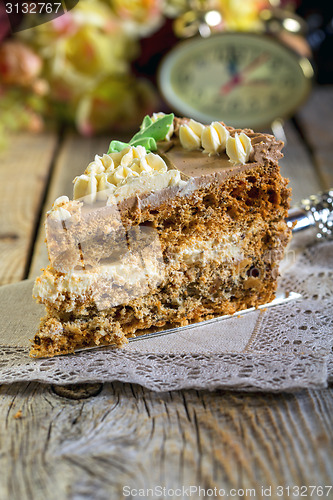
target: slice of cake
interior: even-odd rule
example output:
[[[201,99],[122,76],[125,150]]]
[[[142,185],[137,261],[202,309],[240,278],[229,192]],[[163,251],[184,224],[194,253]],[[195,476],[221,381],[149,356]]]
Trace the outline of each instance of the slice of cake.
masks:
[[[283,144],[270,135],[235,129],[219,122],[203,125],[192,120],[175,118],[171,115],[158,114],[144,119],[139,132],[127,143],[112,141],[108,152],[90,163],[83,174],[74,180],[74,200],[62,196],[56,200],[46,218],[46,238],[50,264],[36,280],[33,294],[37,301],[45,304],[46,313],[33,340],[31,355],[39,357],[70,353],[79,348],[100,345],[124,346],[129,337],[142,333],[153,327],[180,326],[264,304],[272,300],[277,286],[278,266],[292,233],[284,221],[288,211],[290,191],[286,180],[280,175],[278,162]]]

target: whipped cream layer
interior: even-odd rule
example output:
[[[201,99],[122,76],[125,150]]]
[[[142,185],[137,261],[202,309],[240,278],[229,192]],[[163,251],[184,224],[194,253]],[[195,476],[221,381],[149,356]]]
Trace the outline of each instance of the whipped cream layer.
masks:
[[[119,203],[134,196],[141,196],[146,193],[159,191],[168,187],[175,186],[184,187],[187,183],[187,181],[181,179],[181,173],[177,170],[171,170],[164,172],[151,175],[150,176],[146,175],[129,179],[125,184],[120,186],[108,197],[107,204]]]
[[[86,299],[90,298],[100,310],[126,303],[135,298],[147,294],[160,285],[169,269],[164,262],[159,242],[155,241],[149,246],[137,252],[129,252],[113,263],[104,263],[91,269],[76,268],[65,274],[55,272],[52,268],[47,268],[43,274],[36,279],[33,292],[33,296],[41,302],[66,303],[67,311],[77,310],[76,297]],[[174,267],[178,268],[180,263],[190,266],[200,264],[204,265],[211,261],[216,261],[221,263],[240,262],[243,258],[243,253],[239,243],[239,233],[233,233],[225,236],[218,244],[215,239],[203,241],[192,240],[189,245],[183,245],[177,253],[168,254],[168,260],[170,269]]]
[[[36,279],[32,296],[40,302],[65,303],[67,312],[79,309],[75,298],[86,301],[90,299],[99,310],[105,309],[129,302],[135,298],[146,294],[159,285],[164,276],[164,262],[155,255],[143,260],[141,255],[128,253],[121,261],[100,265],[90,270],[82,269],[75,269],[65,274],[56,273],[52,268],[46,269],[42,275]]]
[[[230,132],[224,124],[220,122],[214,122],[206,126],[191,119],[179,126],[179,138],[181,146],[187,151],[199,150],[210,155],[218,155],[225,151],[230,162],[235,165],[243,165],[247,163],[253,150],[250,138],[243,132],[239,134],[236,132],[233,138],[230,134]]]
[[[243,252],[240,243],[240,233],[234,232],[235,233],[225,234],[222,239],[218,242],[214,239],[198,241],[196,239],[184,247],[180,248],[179,252],[170,256],[171,260],[176,261],[183,261],[185,264],[190,265],[197,263],[205,264],[210,261],[223,262],[240,262],[243,258]]]

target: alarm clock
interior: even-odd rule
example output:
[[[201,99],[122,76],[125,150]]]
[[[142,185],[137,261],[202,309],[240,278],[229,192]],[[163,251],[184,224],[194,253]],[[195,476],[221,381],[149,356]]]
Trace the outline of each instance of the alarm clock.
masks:
[[[291,117],[295,111],[305,100],[311,89],[314,70],[309,58],[299,54],[271,35],[242,32],[222,32],[204,38],[197,36],[180,42],[162,59],[158,73],[158,85],[163,98],[171,108],[180,115],[190,117],[203,123],[209,123],[213,121],[223,121],[229,125],[242,128],[249,127],[256,129],[271,125],[276,120]]]

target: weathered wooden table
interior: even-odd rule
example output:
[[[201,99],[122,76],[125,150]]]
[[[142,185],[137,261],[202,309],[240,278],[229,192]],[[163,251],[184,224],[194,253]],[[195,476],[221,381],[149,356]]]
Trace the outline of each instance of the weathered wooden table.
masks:
[[[277,394],[189,391],[155,393],[135,385],[112,383],[70,387],[53,387],[35,382],[0,386],[0,500],[18,500],[154,498],[289,498],[333,498],[333,490],[324,489],[333,482],[332,440],[333,388],[289,394]],[[71,195],[73,177],[80,173],[96,152],[101,153],[107,149],[108,139],[84,139],[69,135],[60,138],[52,134],[37,136],[22,134],[11,139],[7,149],[0,153],[0,284],[14,283],[28,277],[35,277],[46,261],[46,256],[41,228],[44,214],[56,197],[63,194]],[[294,119],[285,124],[286,139],[285,158],[281,163],[283,174],[290,178],[294,204],[305,196],[333,186],[333,87],[316,88],[309,101]]]

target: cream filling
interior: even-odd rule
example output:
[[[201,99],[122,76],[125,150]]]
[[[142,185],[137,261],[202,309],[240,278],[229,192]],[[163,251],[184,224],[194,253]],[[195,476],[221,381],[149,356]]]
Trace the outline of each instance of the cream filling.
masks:
[[[128,302],[136,297],[147,294],[151,288],[156,288],[164,277],[164,263],[157,253],[152,256],[136,255],[128,254],[118,262],[100,265],[91,270],[75,269],[68,273],[55,275],[51,270],[45,270],[43,274],[36,279],[33,291],[33,297],[43,302],[68,302],[68,310],[73,310],[75,306],[75,297],[86,298],[89,294],[99,309],[104,309]]]
[[[233,262],[231,261],[239,262],[244,258],[242,249],[240,245],[240,232],[234,232],[230,234],[226,234],[217,244],[215,239],[203,241],[194,241],[183,248],[175,254],[171,255],[171,260],[176,261],[183,261],[188,265],[189,265],[199,262],[205,264],[209,261],[226,262]]]
[[[165,267],[161,250],[155,243],[140,253],[128,253],[118,261],[108,264],[104,264],[90,270],[80,269],[74,269],[66,274],[54,274],[49,268],[36,280],[33,292],[33,296],[43,302],[68,301],[73,301],[68,310],[74,309],[74,300],[77,296],[84,298],[89,294],[95,301],[98,308],[103,309],[128,302],[136,297],[144,295],[161,283],[165,276]],[[239,244],[239,233],[232,233],[216,244],[215,239],[206,241],[195,241],[183,248],[176,254],[171,255],[170,265],[183,261],[187,266],[199,262],[204,264],[209,261],[228,262],[240,262],[243,258],[243,254]]]

